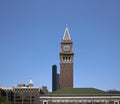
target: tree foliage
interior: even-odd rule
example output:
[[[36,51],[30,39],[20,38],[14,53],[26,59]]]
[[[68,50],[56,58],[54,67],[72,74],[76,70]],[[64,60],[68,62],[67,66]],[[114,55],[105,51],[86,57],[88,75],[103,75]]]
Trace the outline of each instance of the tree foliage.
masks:
[[[13,104],[13,102],[7,101],[5,96],[4,96],[2,92],[4,91],[2,90],[0,90],[0,104]]]

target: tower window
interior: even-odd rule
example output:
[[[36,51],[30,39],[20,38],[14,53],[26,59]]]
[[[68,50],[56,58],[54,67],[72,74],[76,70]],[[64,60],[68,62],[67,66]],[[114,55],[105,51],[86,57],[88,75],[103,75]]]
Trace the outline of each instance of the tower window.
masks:
[[[69,59],[70,61],[70,57],[69,55]]]

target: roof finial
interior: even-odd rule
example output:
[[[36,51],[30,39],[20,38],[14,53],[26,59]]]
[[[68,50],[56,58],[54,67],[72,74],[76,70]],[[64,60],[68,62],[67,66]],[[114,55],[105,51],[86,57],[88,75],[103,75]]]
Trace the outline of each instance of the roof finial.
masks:
[[[68,24],[66,24],[66,27],[68,27]]]

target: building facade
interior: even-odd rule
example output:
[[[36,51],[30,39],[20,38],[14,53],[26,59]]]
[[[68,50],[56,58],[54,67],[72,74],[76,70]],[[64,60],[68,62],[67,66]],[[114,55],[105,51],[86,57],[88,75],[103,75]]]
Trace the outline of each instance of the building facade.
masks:
[[[60,89],[69,88],[73,88],[73,58],[74,54],[72,48],[73,43],[72,42],[69,32],[68,27],[66,27],[65,30],[63,38],[61,42],[61,46],[60,59]]]
[[[66,96],[60,95],[53,95],[41,96],[40,103],[41,104],[120,104],[120,95],[96,95],[92,94],[94,95],[64,95]]]
[[[43,93],[46,94],[41,90],[44,90],[37,87],[33,87],[33,82],[34,81],[30,80],[28,85],[22,84],[18,84],[18,86],[10,87],[0,87],[0,98],[3,96],[7,102],[8,101],[13,102],[12,104],[14,103],[15,104],[39,104],[39,101],[40,93],[43,94]],[[46,89],[45,87],[44,89]],[[1,102],[1,98],[0,100]]]
[[[59,89],[59,82],[60,78],[58,73],[57,72],[57,66],[56,65],[52,65],[52,92],[53,92]]]
[[[61,89],[60,88],[60,74],[57,73],[57,90]]]
[[[31,87],[13,87],[14,99],[14,104],[39,104],[39,100],[40,90],[39,88]]]
[[[14,104],[39,104],[40,89],[41,88],[33,87],[33,82],[34,81],[30,80],[28,85],[27,86],[24,84],[18,84],[18,86],[14,86],[13,89],[14,98],[13,96],[14,101]]]
[[[114,94],[103,91],[98,89],[92,88],[71,88],[69,89],[64,89],[54,92],[50,94],[42,95],[40,97],[40,104],[120,104],[120,94]]]
[[[52,65],[52,91],[56,91],[57,89],[57,66],[56,65]]]

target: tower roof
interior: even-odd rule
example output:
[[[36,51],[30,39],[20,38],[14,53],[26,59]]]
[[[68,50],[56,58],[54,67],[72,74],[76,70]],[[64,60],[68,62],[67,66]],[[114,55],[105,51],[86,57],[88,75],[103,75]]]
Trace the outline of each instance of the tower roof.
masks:
[[[71,40],[70,34],[68,28],[67,24],[66,26],[63,38],[63,40]]]

